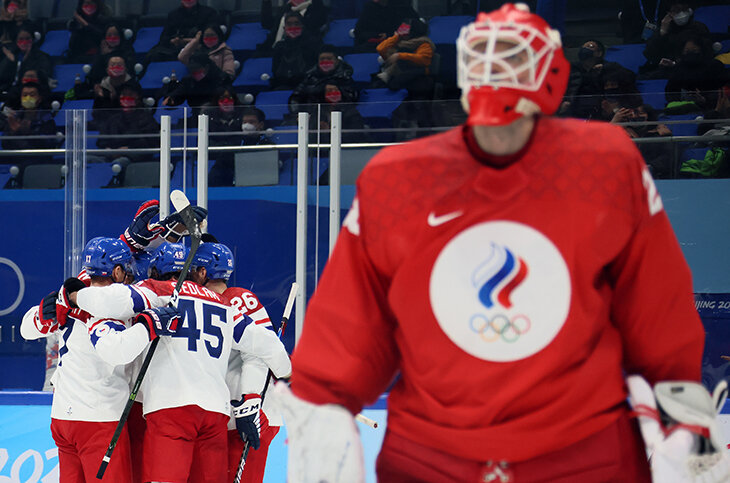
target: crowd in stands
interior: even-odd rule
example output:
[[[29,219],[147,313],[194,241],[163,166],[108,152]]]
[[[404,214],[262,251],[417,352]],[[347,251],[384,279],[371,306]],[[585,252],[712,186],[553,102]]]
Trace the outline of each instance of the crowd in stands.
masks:
[[[295,125],[299,111],[312,113],[312,128],[329,130],[331,111],[342,111],[345,143],[369,139],[369,134],[346,132],[373,127],[357,108],[363,88],[405,92],[404,101],[390,116],[391,127],[413,127],[412,136],[427,134],[437,124],[432,103],[445,80],[438,72],[440,46],[430,38],[429,25],[407,0],[365,0],[351,33],[352,48],[325,44],[331,11],[321,0],[288,0],[279,8],[269,0],[262,0],[260,23],[267,35],[247,57],[271,57],[271,69],[267,86],[259,86],[259,91],[283,91],[289,112],[279,121],[267,123],[264,112],[251,103],[251,89],[235,84],[245,58],[226,42],[230,29],[218,11],[195,0],[184,0],[167,15],[157,44],[145,52],[134,52],[133,33],[123,19],[113,18],[105,0],[80,0],[68,24],[68,46],[62,57],[53,57],[40,49],[41,35],[28,13],[27,0],[3,0],[0,10],[0,90],[4,105],[0,121],[2,149],[51,148],[63,145],[63,126],[54,119],[53,101],[93,100],[89,129],[100,132],[97,147],[114,149],[158,147],[159,141],[152,136],[122,136],[126,134],[152,134],[160,132],[154,109],[188,106],[194,114],[205,113],[210,116],[211,146],[272,143],[266,128]],[[727,119],[730,106],[730,84],[727,65],[716,58],[718,34],[694,19],[694,7],[685,0],[668,0],[656,14],[663,16],[654,28],[626,36],[643,36],[645,63],[637,70],[606,59],[607,47],[597,38],[584,40],[571,67],[570,83],[558,115],[623,124],[633,138],[672,136],[673,126],[661,123],[660,115],[697,113],[707,119]],[[656,177],[674,176],[674,158],[669,144],[638,144]],[[150,64],[177,60],[185,66],[178,79],[174,71],[150,89],[139,86]],[[365,81],[355,79],[353,66],[346,61],[347,54],[378,54],[380,63]],[[665,109],[657,109],[643,99],[637,83],[665,78]],[[61,64],[86,64],[83,77],[78,73],[72,87],[65,92],[57,92],[54,66]],[[211,171],[211,185],[230,185],[233,171],[233,153],[218,153],[217,168]],[[118,160],[123,167],[145,156],[116,154],[96,158]],[[699,133],[722,133],[724,122],[701,124]],[[51,159],[36,156],[23,161],[27,163]],[[629,28],[630,10],[622,21]],[[47,139],[15,137],[47,135]],[[457,97],[447,89],[447,97]]]

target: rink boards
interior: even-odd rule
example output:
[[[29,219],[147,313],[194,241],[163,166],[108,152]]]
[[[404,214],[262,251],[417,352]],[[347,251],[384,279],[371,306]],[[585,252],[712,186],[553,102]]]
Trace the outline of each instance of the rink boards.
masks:
[[[49,427],[51,394],[38,392],[0,392],[0,475],[0,483],[55,483],[59,482],[57,449],[52,440]],[[363,414],[379,423],[379,427],[375,430],[358,422],[363,442],[368,483],[375,483],[374,469],[376,457],[382,441],[386,424],[386,411],[382,400],[371,408],[364,410]],[[286,431],[283,427],[270,446],[264,483],[278,483],[286,481]],[[726,440],[730,443],[730,403],[726,403],[720,418]]]

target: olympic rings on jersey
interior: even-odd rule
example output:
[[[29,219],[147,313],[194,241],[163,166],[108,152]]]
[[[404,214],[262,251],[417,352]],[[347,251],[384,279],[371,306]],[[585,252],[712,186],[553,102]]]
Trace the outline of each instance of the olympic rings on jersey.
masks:
[[[519,314],[510,319],[505,314],[496,314],[490,319],[482,314],[475,314],[470,319],[470,328],[481,337],[481,339],[488,343],[493,343],[501,338],[504,342],[513,343],[530,330],[531,326],[531,320],[525,315]]]

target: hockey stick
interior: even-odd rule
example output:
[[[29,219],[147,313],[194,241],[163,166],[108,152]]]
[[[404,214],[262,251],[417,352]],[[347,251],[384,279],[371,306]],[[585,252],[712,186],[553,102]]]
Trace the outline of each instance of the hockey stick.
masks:
[[[298,288],[298,283],[293,282],[290,291],[285,307],[280,326],[278,330],[278,337],[281,338],[286,327],[295,299]],[[234,483],[240,483],[241,481],[246,461],[250,448],[250,442],[246,440],[234,481]],[[266,382],[261,395],[261,403],[263,407],[264,398],[273,374],[269,371]]]
[[[378,428],[378,424],[376,421],[369,418],[365,416],[361,413],[360,413],[355,416],[355,420],[360,422],[374,429]]]
[[[169,302],[169,306],[177,307],[179,293],[189,271],[191,263],[200,243],[202,236],[191,205],[185,194],[177,189],[170,194],[170,198],[176,210],[180,215],[184,224],[190,233],[191,243],[190,250],[181,271]],[[102,461],[96,476],[98,480],[102,479],[117,443],[136,398],[143,379],[161,338],[157,336],[150,345],[132,389],[130,395]]]

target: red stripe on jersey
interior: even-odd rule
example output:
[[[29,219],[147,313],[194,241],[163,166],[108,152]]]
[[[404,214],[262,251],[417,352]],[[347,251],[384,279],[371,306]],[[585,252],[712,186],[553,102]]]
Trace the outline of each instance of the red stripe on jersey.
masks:
[[[90,286],[91,282],[91,278],[85,270],[81,270],[77,276],[78,279],[83,282],[88,286],[86,287]]]

